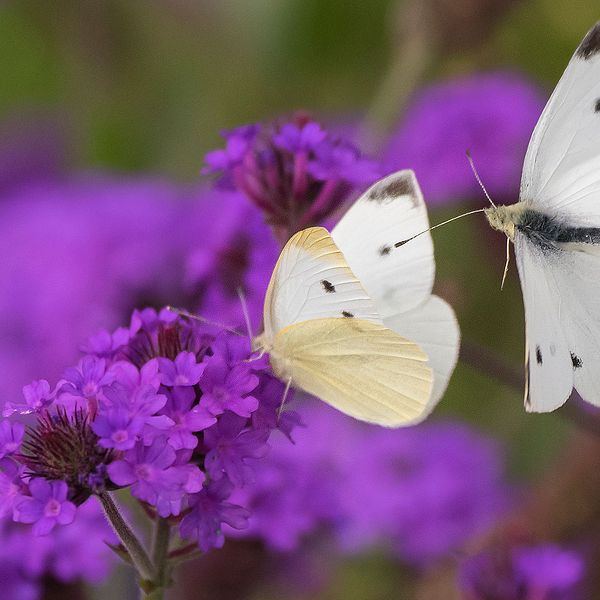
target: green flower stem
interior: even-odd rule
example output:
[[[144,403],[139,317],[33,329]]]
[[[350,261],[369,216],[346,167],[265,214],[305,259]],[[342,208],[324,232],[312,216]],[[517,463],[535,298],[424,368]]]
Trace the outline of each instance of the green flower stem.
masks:
[[[124,519],[116,504],[108,492],[104,492],[98,495],[108,521],[117,535],[123,546],[127,551],[142,581],[147,583],[155,581],[155,569],[145,549],[133,531]]]
[[[171,527],[167,519],[162,518],[158,518],[155,525],[152,554],[152,558],[155,569],[155,582],[158,588],[165,588],[168,584],[169,548],[171,533]]]

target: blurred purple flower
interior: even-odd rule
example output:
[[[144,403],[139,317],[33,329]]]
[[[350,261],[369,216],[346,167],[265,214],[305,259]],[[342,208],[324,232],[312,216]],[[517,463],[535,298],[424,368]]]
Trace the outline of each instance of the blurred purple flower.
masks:
[[[53,395],[50,390],[50,384],[45,380],[39,380],[23,387],[23,396],[22,400],[12,401],[13,400],[5,401],[2,413],[5,418],[15,413],[23,415],[30,414],[34,412],[38,412],[43,408],[49,405],[53,399]]]
[[[389,430],[362,425],[324,406],[315,405],[302,411],[302,420],[308,427],[293,430],[294,446],[290,446],[283,437],[271,439],[272,449],[262,461],[254,483],[236,491],[233,499],[251,510],[249,529],[240,534],[259,537],[277,549],[295,550],[304,538],[324,530],[332,531],[344,552],[360,552],[375,546],[385,547],[403,561],[418,567],[424,567],[446,556],[493,523],[506,510],[510,494],[504,483],[501,452],[493,441],[459,423],[437,423],[399,430]]]
[[[403,116],[402,123],[391,137],[384,154],[383,165],[387,172],[409,167],[415,170],[427,201],[432,204],[481,198],[482,193],[471,171],[465,152],[470,151],[480,175],[493,199],[517,201],[521,169],[528,142],[545,103],[545,95],[536,85],[520,74],[508,72],[498,72],[470,76],[435,84],[417,94]]]
[[[264,295],[272,271],[279,253],[279,247],[260,214],[240,193],[215,190],[205,194],[197,204],[195,222],[205,224],[198,231],[198,241],[188,258],[186,275],[187,287],[198,303],[198,312],[204,317],[231,326],[245,326],[243,312],[238,290],[242,293],[247,304],[251,325],[257,329],[261,324]]]
[[[535,599],[570,600],[576,598],[575,587],[582,579],[584,572],[584,560],[578,553],[554,545],[548,544],[538,546],[492,547],[464,561],[461,566],[459,574],[459,583],[467,600],[531,600]]]
[[[47,481],[37,477],[29,482],[29,490],[32,496],[22,497],[16,500],[14,508],[16,522],[33,523],[33,534],[38,535],[47,535],[57,524],[68,525],[75,519],[76,509],[74,504],[67,500],[68,486],[64,481]]]

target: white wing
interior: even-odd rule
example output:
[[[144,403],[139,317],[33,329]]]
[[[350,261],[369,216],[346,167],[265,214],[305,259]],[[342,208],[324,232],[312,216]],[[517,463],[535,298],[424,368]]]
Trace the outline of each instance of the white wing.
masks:
[[[555,278],[556,270],[562,270],[561,256],[568,253],[557,250],[544,250],[528,241],[524,235],[518,233],[515,237],[515,252],[522,289],[525,310],[526,332],[526,361],[527,379],[525,405],[529,412],[549,412],[561,406],[569,398],[573,385],[573,366],[569,347],[565,334],[564,311],[565,305],[561,297],[561,289]]]
[[[379,324],[357,319],[328,318],[297,323],[279,332],[275,338],[271,354],[271,360],[275,373],[283,379],[290,378],[294,385],[316,396],[337,409],[357,419],[390,427],[412,424],[426,413],[432,385],[432,374],[426,363],[427,358],[417,345]]]
[[[328,231],[320,227],[313,227],[299,232],[290,239],[284,248],[274,269],[267,291],[264,308],[264,329],[266,338],[272,340],[277,332],[292,324],[310,320],[332,317],[341,317],[355,318],[381,323],[381,319],[375,305],[349,267],[344,257],[333,241]]]
[[[572,58],[544,110],[531,138],[524,164],[520,197],[521,201],[544,212],[567,218],[571,226],[589,225],[590,220],[600,225],[600,22],[586,36]]]
[[[560,320],[568,345],[570,356],[569,365],[573,372],[574,385],[583,399],[600,407],[600,261],[599,256],[582,251],[555,251],[550,257],[552,264],[548,266],[559,287],[561,299],[560,310]]]
[[[343,253],[350,266],[369,294],[376,302],[378,310],[383,317],[409,310],[427,300],[431,293],[435,272],[431,235],[427,233],[399,248],[395,248],[394,244],[427,229],[429,225],[426,208],[421,191],[413,171],[405,170],[393,174],[376,183],[357,200],[332,231],[332,237]]]
[[[351,207],[332,232],[332,236],[367,291],[374,300],[386,326],[403,336],[415,342],[427,353],[434,376],[434,386],[429,405],[430,411],[443,394],[457,361],[460,335],[454,312],[444,301],[431,295],[435,272],[432,238],[428,232],[398,249],[394,244],[429,228],[427,210],[414,171],[404,170],[393,174],[375,184]]]
[[[431,296],[424,304],[409,311],[395,314],[384,319],[384,325],[402,336],[415,342],[428,356],[428,364],[432,368],[434,379],[434,385],[427,409],[421,418],[426,417],[443,395],[458,359],[460,334],[459,327],[453,310],[445,301],[436,296]]]

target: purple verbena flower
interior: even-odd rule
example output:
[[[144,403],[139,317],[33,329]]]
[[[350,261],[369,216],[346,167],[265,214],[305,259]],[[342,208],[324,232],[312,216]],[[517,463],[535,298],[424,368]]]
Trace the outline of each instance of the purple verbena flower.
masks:
[[[242,507],[226,501],[231,492],[231,484],[225,480],[207,485],[200,493],[193,495],[190,501],[191,510],[181,521],[180,532],[183,537],[195,540],[202,551],[207,551],[212,548],[221,548],[224,543],[223,522],[234,529],[242,529],[247,526],[247,521],[249,514],[248,510]]]
[[[173,361],[165,358],[159,358],[159,363],[162,383],[166,386],[192,386],[197,384],[204,371],[206,365],[197,363],[195,355],[191,352],[180,352]]]
[[[214,415],[219,415],[228,410],[233,412],[242,417],[248,417],[257,409],[259,404],[257,398],[249,395],[258,385],[259,379],[252,371],[248,364],[238,364],[231,369],[220,356],[214,356],[207,361],[206,368],[199,384],[203,392],[201,405]]]
[[[222,416],[218,423],[205,432],[204,441],[205,445],[208,450],[205,461],[206,470],[212,479],[218,481],[225,475],[236,487],[252,481],[253,471],[248,464],[249,459],[256,459],[264,457],[268,451],[267,440],[271,431],[267,429],[255,429],[245,430],[247,420],[231,413]]]
[[[195,448],[198,444],[198,438],[195,433],[206,429],[217,422],[217,418],[204,407],[199,405],[193,406],[196,399],[195,391],[188,386],[175,386],[167,395],[168,400],[164,409],[174,424],[168,431],[168,442],[175,450]]]
[[[8,421],[2,421],[0,424],[0,460],[8,455],[13,454],[19,449],[24,436],[25,428],[23,424],[18,422],[12,423]]]
[[[20,523],[33,523],[33,531],[35,535],[47,535],[57,524],[68,525],[74,520],[76,512],[76,506],[67,499],[68,487],[64,481],[49,481],[39,478],[34,478],[29,483],[29,491],[32,496],[23,496],[16,501],[14,506],[15,520]]]
[[[305,227],[320,223],[342,204],[356,186],[362,187],[376,179],[380,173],[376,163],[363,157],[355,146],[347,140],[339,139],[305,114],[298,113],[290,121],[255,125],[250,129],[244,128],[225,133],[226,143],[225,150],[211,152],[205,157],[208,167],[204,172],[222,172],[225,182],[242,193],[263,212],[266,220],[284,242],[295,232]]]
[[[23,394],[24,402],[17,403],[9,401],[5,402],[2,414],[4,417],[8,417],[15,413],[22,415],[38,412],[50,404],[53,400],[53,395],[51,391],[49,383],[45,380],[39,380],[23,387]]]

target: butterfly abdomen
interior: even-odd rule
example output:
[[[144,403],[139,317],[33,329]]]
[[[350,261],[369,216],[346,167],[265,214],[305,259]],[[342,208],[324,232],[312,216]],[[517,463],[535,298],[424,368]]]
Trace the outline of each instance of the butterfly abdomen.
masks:
[[[557,217],[552,217],[538,211],[526,209],[521,215],[516,227],[519,232],[526,236],[534,243],[544,249],[557,249],[590,244],[600,245],[600,228],[592,227],[577,227],[569,225],[566,221]]]

